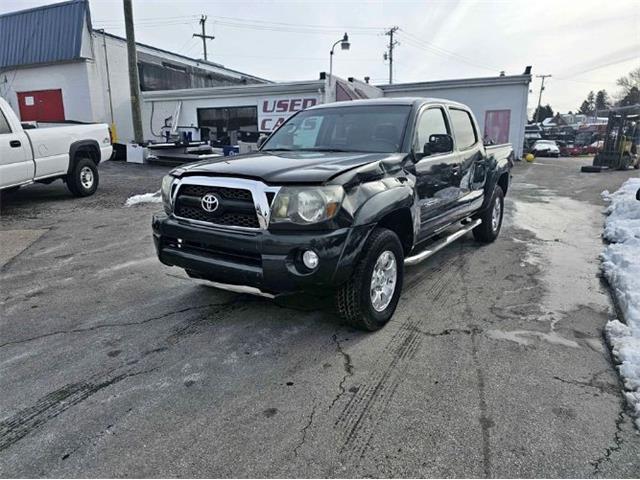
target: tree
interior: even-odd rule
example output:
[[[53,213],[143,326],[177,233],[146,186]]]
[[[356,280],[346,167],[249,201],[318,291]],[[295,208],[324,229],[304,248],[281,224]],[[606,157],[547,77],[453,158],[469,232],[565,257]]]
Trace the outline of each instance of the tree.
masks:
[[[638,67],[625,76],[619,78],[616,83],[622,88],[617,104],[620,106],[625,106],[640,103],[640,67]]]
[[[593,91],[590,91],[588,95],[586,100],[584,100],[578,110],[578,113],[586,115],[591,116],[595,113],[595,95]]]
[[[549,118],[554,116],[554,112],[551,106],[549,104],[545,105],[541,105],[539,108],[536,108],[533,114],[531,122],[533,123],[538,122],[542,122],[544,119]]]
[[[640,104],[640,88],[633,86],[635,87],[631,87],[627,94],[619,100],[618,105],[621,106],[626,106]]]
[[[616,82],[618,86],[622,87],[624,94],[627,94],[634,87],[640,89],[640,66],[634,70],[631,71],[628,75],[618,78],[617,82]]]
[[[608,94],[607,94],[606,90],[602,89],[597,92],[595,99],[595,106],[596,112],[608,110],[611,105]]]

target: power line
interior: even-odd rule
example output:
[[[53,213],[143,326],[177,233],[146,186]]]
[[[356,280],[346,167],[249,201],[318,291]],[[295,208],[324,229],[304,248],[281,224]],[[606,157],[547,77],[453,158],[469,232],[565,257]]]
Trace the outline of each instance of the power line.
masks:
[[[469,58],[438,46],[430,42],[421,39],[415,35],[412,34],[401,28],[400,31],[404,36],[404,41],[415,48],[420,48],[445,58],[451,58],[463,63],[466,63],[473,66],[484,69],[496,72],[502,70],[497,67],[480,63]]]

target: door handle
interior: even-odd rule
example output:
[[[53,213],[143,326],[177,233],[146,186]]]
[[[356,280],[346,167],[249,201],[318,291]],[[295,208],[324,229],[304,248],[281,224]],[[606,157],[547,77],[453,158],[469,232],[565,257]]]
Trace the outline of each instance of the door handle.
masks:
[[[21,142],[18,140],[11,140],[9,143],[11,148],[17,148],[21,147]]]

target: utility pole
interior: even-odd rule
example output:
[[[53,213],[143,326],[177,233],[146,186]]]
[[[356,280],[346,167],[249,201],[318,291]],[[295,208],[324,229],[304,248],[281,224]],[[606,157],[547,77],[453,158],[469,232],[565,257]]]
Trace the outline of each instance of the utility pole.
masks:
[[[389,84],[393,84],[393,51],[394,47],[400,43],[393,39],[395,32],[399,30],[399,26],[394,26],[384,33],[389,37],[388,52],[385,52],[384,59],[389,61]]]
[[[134,141],[140,145],[143,141],[142,121],[140,103],[139,77],[137,63],[137,55],[134,28],[132,6],[132,0],[123,0],[128,60],[129,78],[131,101],[132,120],[134,132]]]
[[[205,29],[205,25],[207,20],[207,15],[202,15],[199,23],[201,24],[202,32],[201,34],[194,33],[193,36],[201,38],[203,43],[204,56],[204,60],[207,61],[208,59],[207,52],[207,48],[206,41],[215,39],[215,37],[213,36],[206,35]]]
[[[542,93],[544,89],[544,85],[545,79],[553,76],[550,74],[547,74],[543,75],[537,75],[536,77],[542,79],[541,84],[539,95],[538,105],[536,111],[535,119],[534,120],[534,124],[538,123],[538,120],[541,104]]]

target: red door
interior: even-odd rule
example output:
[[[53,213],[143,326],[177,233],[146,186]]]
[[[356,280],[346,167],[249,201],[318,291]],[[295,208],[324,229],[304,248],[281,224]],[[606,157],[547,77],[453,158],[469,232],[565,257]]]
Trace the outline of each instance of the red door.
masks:
[[[27,121],[52,122],[60,122],[65,120],[64,108],[61,89],[45,90],[26,92],[17,92],[21,121]]]

